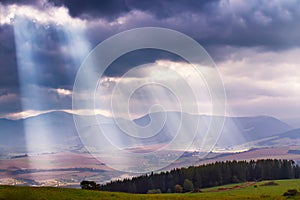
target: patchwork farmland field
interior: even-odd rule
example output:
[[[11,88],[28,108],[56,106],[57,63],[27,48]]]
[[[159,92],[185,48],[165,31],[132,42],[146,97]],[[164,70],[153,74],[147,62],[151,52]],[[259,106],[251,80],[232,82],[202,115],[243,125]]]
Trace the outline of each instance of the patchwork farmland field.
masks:
[[[59,153],[45,154],[23,157],[0,159],[0,185],[20,185],[43,186],[79,187],[79,183],[84,179],[93,180],[99,183],[103,183],[107,181],[137,176],[137,174],[130,174],[113,170],[102,163],[87,153],[64,152],[66,153]],[[176,168],[185,167],[192,165],[199,165],[216,162],[216,161],[237,160],[265,159],[268,158],[293,160],[299,163],[300,161],[300,154],[291,154],[287,152],[292,149],[298,149],[299,147],[289,147],[268,148],[254,149],[249,151],[237,153],[212,153],[207,159],[201,160],[193,153],[188,154],[162,170],[165,171]]]

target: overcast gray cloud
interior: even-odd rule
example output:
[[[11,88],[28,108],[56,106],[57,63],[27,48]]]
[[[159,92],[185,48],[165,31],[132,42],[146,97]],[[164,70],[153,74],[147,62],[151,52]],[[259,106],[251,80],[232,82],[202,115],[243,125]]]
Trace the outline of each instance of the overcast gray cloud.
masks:
[[[292,46],[299,46],[300,42],[298,20],[300,16],[300,5],[295,1],[266,1],[260,0],[248,2],[246,1],[188,1],[126,1],[119,1],[120,5],[115,8],[123,7],[116,17],[113,11],[111,14],[115,18],[108,18],[108,22],[121,18],[125,21],[124,26],[138,25],[142,26],[157,25],[173,28],[180,31],[185,32],[205,45],[217,44],[221,45],[252,46],[260,46],[272,49],[290,48]],[[106,8],[107,2],[103,4],[97,1],[96,6],[87,1],[83,7],[78,4],[68,3],[64,4],[75,13],[77,17],[84,15],[88,15],[99,8]],[[101,9],[97,13],[103,13]]]
[[[205,45],[224,45],[247,46],[260,46],[276,50],[284,48],[299,46],[300,42],[298,20],[300,16],[300,4],[296,1],[277,1],[257,0],[249,2],[247,1],[232,1],[228,0],[208,1],[199,1],[195,0],[181,1],[174,1],[170,0],[164,1],[155,0],[150,2],[146,1],[131,0],[109,1],[98,1],[94,0],[90,1],[54,0],[50,2],[42,1],[31,1],[31,5],[37,8],[46,10],[54,5],[58,6],[65,6],[68,10],[71,17],[85,19],[91,22],[101,19],[102,23],[90,23],[97,28],[105,28],[106,30],[97,29],[97,34],[93,37],[98,37],[100,41],[110,34],[133,27],[157,25],[172,28],[186,33]],[[15,1],[21,5],[30,5],[30,1]],[[9,4],[7,1],[5,5]]]
[[[2,115],[6,113],[20,111],[20,101],[28,102],[29,96],[21,93],[19,89],[22,84],[29,84],[25,88],[33,85],[46,100],[39,107],[33,106],[29,109],[69,109],[71,104],[70,95],[63,96],[58,95],[61,88],[71,92],[76,73],[83,59],[93,47],[113,34],[132,28],[148,26],[156,26],[175,29],[189,35],[203,45],[220,67],[228,96],[229,105],[240,115],[268,114],[278,116],[286,115],[282,107],[287,103],[294,117],[300,105],[295,103],[300,97],[296,94],[299,89],[298,67],[298,56],[300,45],[300,4],[296,1],[269,1],[265,0],[245,1],[216,0],[212,1],[199,1],[195,0],[181,1],[166,0],[144,1],[133,0],[105,1],[38,0],[26,1],[16,0],[14,1],[0,1],[0,58],[1,62],[0,73],[0,111]],[[179,57],[166,52],[154,50],[145,50],[132,52],[116,60],[108,70],[105,76],[119,77],[132,67],[145,63],[152,63],[158,60],[180,61]],[[20,82],[20,67],[26,69],[21,84]],[[25,49],[30,49],[31,57],[21,56]],[[27,62],[18,63],[18,54]],[[15,35],[18,28],[22,30],[19,35]],[[35,66],[30,70],[26,70],[30,66]],[[276,104],[269,104],[276,99]]]

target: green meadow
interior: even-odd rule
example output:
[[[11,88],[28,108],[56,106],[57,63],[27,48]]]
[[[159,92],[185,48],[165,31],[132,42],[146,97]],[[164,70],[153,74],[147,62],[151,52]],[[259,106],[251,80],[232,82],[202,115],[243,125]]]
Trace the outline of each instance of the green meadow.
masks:
[[[11,200],[17,199],[32,200],[71,200],[75,199],[82,200],[111,199],[137,200],[140,199],[146,200],[163,199],[187,200],[198,199],[300,199],[300,195],[289,197],[283,196],[283,193],[290,189],[296,189],[300,192],[300,179],[291,179],[289,180],[279,180],[273,181],[278,185],[272,185],[264,186],[269,181],[255,182],[250,182],[238,184],[233,184],[210,188],[204,189],[197,193],[164,194],[133,194],[114,192],[91,191],[87,190],[62,188],[44,187],[33,187],[11,186],[0,186],[0,200]]]

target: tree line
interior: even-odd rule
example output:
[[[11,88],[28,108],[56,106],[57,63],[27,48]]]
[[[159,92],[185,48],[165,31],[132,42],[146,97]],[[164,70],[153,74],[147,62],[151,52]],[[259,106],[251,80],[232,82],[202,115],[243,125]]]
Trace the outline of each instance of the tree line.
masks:
[[[133,193],[166,193],[198,191],[202,188],[204,188],[216,186],[233,183],[238,183],[248,181],[260,181],[264,180],[287,179],[300,178],[300,168],[294,161],[290,160],[264,159],[266,160],[248,161],[235,161],[218,162],[197,166],[193,166],[186,168],[177,168],[170,171],[164,172],[147,174],[129,179],[119,180],[100,185],[93,183],[91,187],[87,187],[84,189],[93,189],[107,191],[113,191]],[[84,188],[84,185],[80,185]]]

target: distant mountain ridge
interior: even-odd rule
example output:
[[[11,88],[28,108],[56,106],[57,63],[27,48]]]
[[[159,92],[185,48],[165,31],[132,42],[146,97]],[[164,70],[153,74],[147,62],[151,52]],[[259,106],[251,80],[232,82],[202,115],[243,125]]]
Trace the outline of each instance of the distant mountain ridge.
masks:
[[[260,146],[297,146],[300,144],[300,128],[296,129],[294,129],[280,134],[275,136],[276,137],[265,138],[265,140],[257,143]]]
[[[43,142],[54,145],[76,146],[81,145],[81,141],[77,133],[73,119],[73,115],[62,111],[56,111],[24,119],[16,120],[0,119],[0,147],[10,148],[21,147],[26,147],[26,139],[32,141]],[[279,135],[282,133],[292,130],[291,126],[275,118],[267,116],[259,116],[257,117],[225,117],[225,123],[217,145],[221,147],[236,145],[247,142]],[[114,122],[114,119],[98,115],[98,120],[105,123],[101,124],[101,128],[113,139],[118,138],[116,144],[124,148],[128,148],[136,146],[154,145],[169,142],[174,136],[178,127],[180,113],[176,112],[167,112],[165,115],[167,120],[163,127],[155,136],[138,141],[124,133]],[[151,122],[151,116],[154,123],[162,119],[163,113],[153,113],[150,115],[146,115],[140,118],[133,120],[133,122],[140,126],[145,127]],[[199,120],[202,127],[208,127],[211,116],[186,114],[184,114],[186,120]],[[191,133],[187,132],[187,136],[181,140],[189,139]],[[26,135],[25,130],[31,131]],[[89,127],[86,127],[86,131],[89,132]],[[130,122],[123,119],[124,123]],[[47,137],[41,137],[44,133]]]

